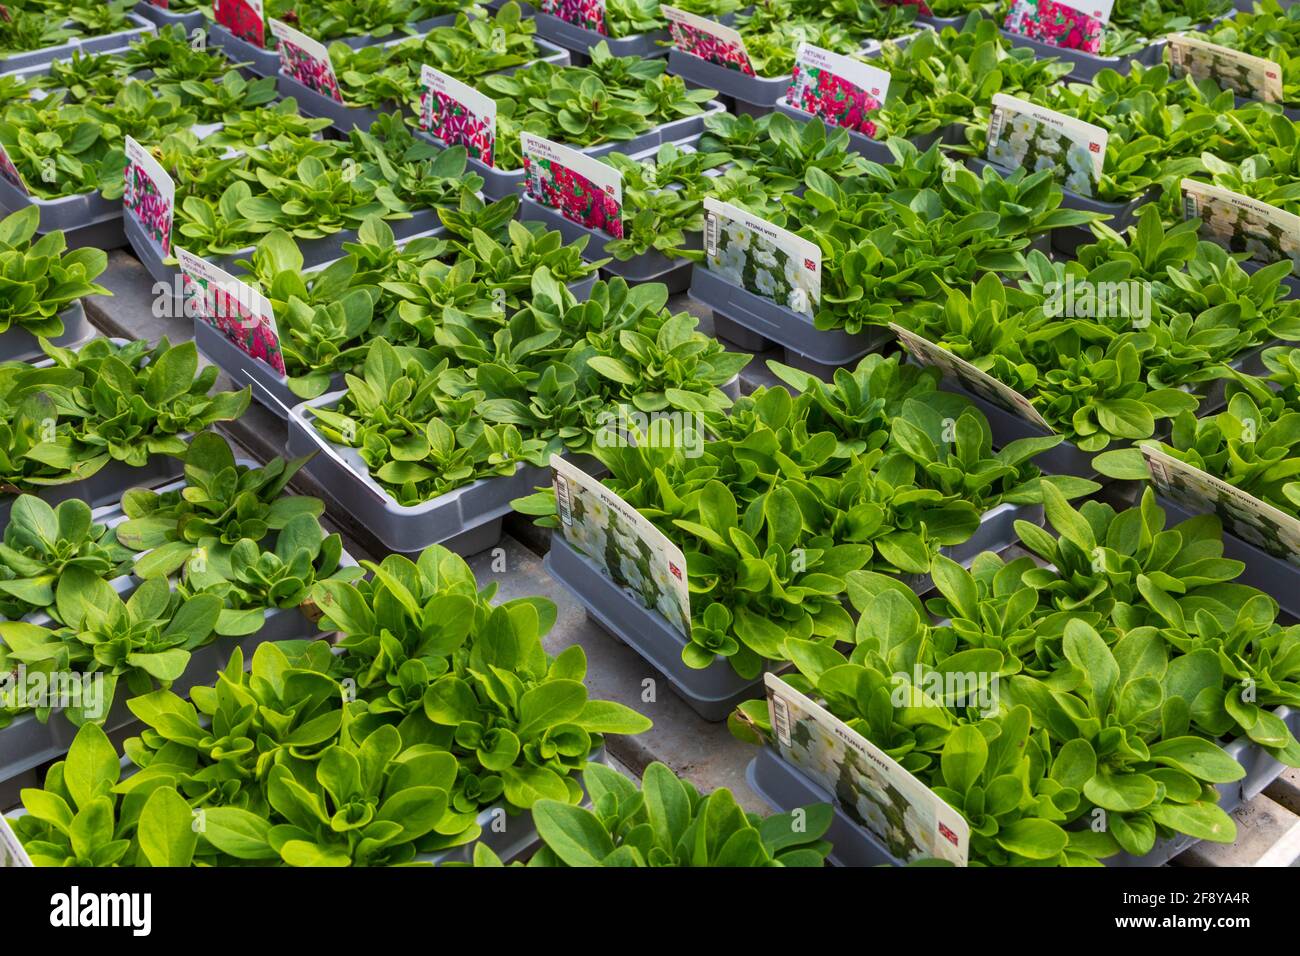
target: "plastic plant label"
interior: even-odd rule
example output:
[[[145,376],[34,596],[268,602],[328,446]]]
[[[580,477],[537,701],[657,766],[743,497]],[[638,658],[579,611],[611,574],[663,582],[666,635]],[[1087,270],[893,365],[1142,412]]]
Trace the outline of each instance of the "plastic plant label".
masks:
[[[829,124],[875,137],[877,126],[867,117],[885,103],[891,75],[886,71],[862,61],[802,42],[797,51],[792,83],[786,96],[787,104],[821,118]]]
[[[1203,221],[1199,231],[1201,238],[1215,243],[1231,252],[1246,252],[1252,260],[1265,264],[1281,261],[1292,261],[1294,272],[1300,271],[1300,217],[1277,207],[1235,192],[1191,179],[1182,179],[1181,184],[1185,219],[1199,218]]]
[[[169,0],[146,0],[151,5],[161,9],[169,9]]]
[[[265,36],[266,27],[262,0],[214,0],[213,9],[215,21],[229,30],[232,35],[259,48],[266,48]]]
[[[713,272],[736,285],[810,318],[816,313],[820,299],[821,267],[821,250],[816,244],[727,203],[705,196],[704,205],[706,216],[704,245],[707,267]]]
[[[573,25],[603,35],[608,36],[605,0],[542,0],[540,7],[541,12],[548,14]]]
[[[421,68],[421,98],[420,127],[447,145],[462,145],[466,147],[469,157],[494,168],[494,157],[497,105],[494,99],[428,65]]]
[[[1100,51],[1103,35],[1112,12],[1114,0],[1013,0],[1002,27],[1006,32],[1057,47],[1096,55]]]
[[[946,377],[956,381],[967,391],[983,400],[1051,433],[1055,432],[1024,395],[965,360],[940,346],[891,322],[889,327],[912,356],[921,364],[937,368]]]
[[[1212,513],[1218,516],[1226,532],[1292,565],[1300,565],[1300,520],[1196,467],[1172,457],[1154,445],[1146,443],[1139,445],[1154,484],[1161,495],[1193,514]]]
[[[1050,168],[1063,187],[1081,196],[1094,196],[1101,177],[1109,133],[1102,128],[1005,94],[994,94],[988,130],[986,158],[989,162],[1007,169],[1025,168],[1030,173]]]
[[[328,52],[324,45],[281,21],[272,19],[270,23],[271,32],[279,42],[282,72],[314,92],[342,103],[342,97]]]
[[[175,248],[175,255],[183,274],[185,314],[197,316],[221,333],[234,345],[251,357],[266,364],[278,374],[287,374],[276,323],[271,303],[262,293],[211,263],[180,248]]]
[[[923,0],[883,0],[884,5],[889,6],[916,6],[918,16],[932,16],[932,11],[928,4]]]
[[[170,256],[174,208],[175,187],[173,179],[149,151],[132,137],[127,136],[125,140],[126,165],[123,204],[126,214],[134,218],[151,240],[159,245],[164,256]]]
[[[682,52],[698,57],[708,62],[751,76],[756,75],[739,31],[712,20],[663,4],[660,9],[664,18],[668,21],[670,34],[675,48]]]
[[[535,202],[562,213],[565,218],[585,228],[602,231],[615,238],[623,238],[621,173],[598,159],[571,148],[526,132],[521,132],[520,137],[527,193]]]
[[[35,867],[33,862],[14,832],[8,819],[0,815],[0,868]]]
[[[30,195],[30,191],[21,173],[14,164],[4,147],[0,145],[0,177],[11,184],[25,195]]]
[[[1247,98],[1268,102],[1280,102],[1283,96],[1281,67],[1277,62],[1209,42],[1193,34],[1175,33],[1167,37],[1171,74],[1176,80],[1190,74],[1195,80],[1210,79],[1221,87]]]
[[[927,786],[878,747],[802,693],[768,671],[764,678],[771,721],[778,749],[783,759],[832,793],[838,806],[856,823],[876,837],[892,856],[905,862],[934,857],[965,867],[969,853],[969,823]]]
[[[641,602],[644,607],[655,610],[687,640],[690,635],[690,601],[685,555],[661,531],[624,500],[597,480],[557,455],[550,458],[561,530],[567,543],[595,562],[610,579]]]

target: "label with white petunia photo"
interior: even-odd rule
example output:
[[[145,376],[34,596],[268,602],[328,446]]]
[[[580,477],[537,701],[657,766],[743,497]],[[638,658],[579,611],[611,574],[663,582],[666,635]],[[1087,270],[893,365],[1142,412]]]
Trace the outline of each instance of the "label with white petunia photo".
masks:
[[[596,564],[614,583],[639,600],[644,607],[657,611],[675,631],[688,640],[692,629],[686,558],[681,550],[647,519],[617,494],[576,466],[553,454],[550,459],[560,528],[566,542]]]
[[[751,76],[756,75],[739,31],[722,24],[668,5],[662,5],[660,9],[668,24],[674,47],[681,52],[698,57],[708,62]]]
[[[937,368],[945,377],[958,383],[968,392],[1001,409],[1043,429],[1049,433],[1055,432],[1024,395],[965,360],[940,346],[891,322],[889,327],[907,350],[919,363]]]
[[[1293,262],[1293,273],[1300,273],[1300,217],[1275,206],[1223,188],[1191,179],[1182,179],[1184,219],[1201,219],[1200,237],[1233,252],[1246,252],[1251,260],[1265,264],[1281,261]]]
[[[1283,94],[1281,67],[1277,62],[1209,42],[1194,33],[1177,33],[1166,36],[1171,74],[1176,80],[1190,74],[1195,80],[1210,79],[1223,89],[1230,90],[1242,97],[1268,102],[1281,102]]]
[[[1094,197],[1103,171],[1108,132],[1100,127],[1008,95],[994,94],[987,135],[986,160],[1009,170],[1024,168],[1031,174],[1048,168],[1064,188],[1080,196]]]
[[[164,256],[170,256],[174,208],[175,185],[172,178],[152,154],[131,136],[125,138],[126,163],[123,202],[124,212],[137,222],[148,238],[160,247]]]
[[[769,671],[764,678],[770,717],[777,748],[783,760],[826,789],[843,812],[859,826],[870,832],[894,858],[906,863],[924,859],[941,859],[962,867],[968,864],[970,828],[963,816],[885,752],[834,715]]]
[[[1100,53],[1103,37],[1113,9],[1114,0],[1013,0],[1003,23],[1003,28],[1007,33],[1056,47],[1096,55]]]
[[[262,0],[213,0],[213,17],[216,22],[230,31],[233,36],[259,48],[265,48],[265,27],[264,6]]]
[[[535,202],[559,212],[567,219],[585,228],[604,232],[615,238],[623,238],[622,205],[622,175],[617,169],[590,155],[526,132],[520,132],[520,142],[528,196]]]
[[[208,261],[178,247],[174,250],[183,276],[185,315],[199,318],[221,333],[235,346],[249,356],[264,363],[280,375],[287,374],[272,305],[260,291],[236,278]]]
[[[704,205],[706,216],[704,241],[705,263],[710,271],[750,292],[768,299],[797,313],[812,317],[819,307],[821,278],[821,250],[816,244],[727,203],[705,196]]]
[[[829,124],[875,137],[876,125],[869,117],[884,104],[890,81],[890,73],[874,65],[802,42],[797,51],[792,82],[785,99],[789,105],[821,118]]]
[[[34,863],[13,830],[10,821],[6,818],[0,815],[0,868],[34,867]]]
[[[282,73],[316,93],[342,103],[342,97],[327,48],[319,42],[281,21],[272,19],[269,24],[272,34],[279,42]]]
[[[489,167],[494,167],[494,157],[497,105],[494,99],[428,65],[422,65],[421,70],[421,91],[420,128],[447,145],[463,145],[471,158]]]
[[[1216,514],[1221,521],[1224,531],[1273,556],[1294,565],[1300,565],[1300,520],[1199,468],[1176,459],[1153,444],[1145,443],[1139,446],[1154,484],[1160,495],[1192,514]]]
[[[581,28],[603,35],[608,35],[605,0],[541,0],[539,8],[541,12]]]
[[[0,177],[11,184],[25,195],[30,195],[30,191],[21,173],[14,164],[4,147],[0,144]]]

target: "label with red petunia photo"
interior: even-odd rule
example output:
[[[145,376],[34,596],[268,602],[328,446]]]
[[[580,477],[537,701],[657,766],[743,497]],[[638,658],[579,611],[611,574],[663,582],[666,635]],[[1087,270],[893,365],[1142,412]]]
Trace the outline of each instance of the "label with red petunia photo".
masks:
[[[1185,177],[1180,184],[1183,201],[1184,219],[1201,219],[1200,237],[1233,252],[1245,252],[1252,261],[1267,264],[1289,260],[1293,265],[1293,273],[1300,273],[1300,217],[1281,208],[1233,191]]]
[[[169,0],[146,0],[151,5],[161,9],[169,9]]]
[[[541,0],[540,11],[578,27],[608,36],[605,0]]]
[[[281,21],[272,19],[270,23],[271,32],[279,42],[282,73],[317,93],[342,103],[343,101],[327,48],[319,42]]]
[[[1223,89],[1229,90],[1243,97],[1268,102],[1280,102],[1283,96],[1282,70],[1277,62],[1209,42],[1195,34],[1169,34],[1167,40],[1171,75],[1177,80],[1190,74],[1195,80],[1210,79]]]
[[[709,197],[705,197],[705,264],[709,271],[753,294],[769,299],[778,305],[810,318],[816,314],[820,301],[822,256],[817,244],[732,205]]]
[[[124,211],[136,221],[150,239],[160,247],[164,256],[170,255],[174,209],[175,185],[172,178],[152,154],[131,136],[125,138],[126,167],[123,200]]]
[[[230,31],[232,35],[259,48],[266,48],[266,25],[262,0],[214,0],[213,13],[215,21]]]
[[[1057,47],[1096,55],[1100,52],[1103,36],[1112,12],[1114,0],[1013,0],[1003,24],[1003,29],[1008,33]]]
[[[928,4],[923,0],[883,0],[884,5],[889,6],[916,6],[918,16],[932,16],[932,11]]]
[[[559,212],[567,219],[585,228],[604,232],[615,238],[623,238],[622,205],[622,177],[618,170],[597,158],[527,132],[521,132],[520,138],[527,194],[535,202]]]
[[[4,147],[0,144],[0,177],[11,184],[25,195],[31,194],[23,176],[14,164]]]
[[[960,867],[968,865],[970,830],[969,822],[922,781],[872,741],[770,671],[764,675],[773,742],[782,760],[822,786],[833,798],[838,808],[858,826],[870,832],[891,856],[906,863],[924,859],[942,859]],[[996,713],[996,686],[972,681],[957,688],[937,670],[922,674],[919,663],[912,674],[895,673],[889,695],[894,706],[924,707],[936,699],[956,698],[987,713]]]
[[[236,278],[208,261],[177,247],[174,251],[182,273],[184,290],[184,314],[201,319],[225,336],[231,343],[251,357],[266,364],[280,375],[287,374],[272,304],[260,291]]]
[[[700,58],[706,61],[754,77],[755,72],[748,56],[742,36],[738,31],[715,21],[663,4],[660,9],[668,23],[673,44],[677,50]]]
[[[792,83],[785,99],[789,105],[821,118],[829,124],[875,137],[877,126],[869,117],[885,103],[891,75],[885,70],[857,59],[802,42],[797,51]]]
[[[942,347],[891,322],[889,326],[909,353],[921,364],[937,368],[943,376],[958,383],[968,392],[1001,409],[1050,433],[1055,433],[1052,428],[1024,395],[962,358]]]
[[[1009,170],[1024,168],[1029,174],[1050,169],[1054,178],[1066,189],[1080,196],[1095,197],[1102,174],[1109,134],[1105,129],[1053,110],[999,92],[993,96],[988,129],[985,158],[991,163]]]
[[[494,168],[494,155],[497,107],[496,100],[430,66],[424,64],[421,68],[421,93],[420,128],[448,145],[461,145],[466,147],[469,157]]]

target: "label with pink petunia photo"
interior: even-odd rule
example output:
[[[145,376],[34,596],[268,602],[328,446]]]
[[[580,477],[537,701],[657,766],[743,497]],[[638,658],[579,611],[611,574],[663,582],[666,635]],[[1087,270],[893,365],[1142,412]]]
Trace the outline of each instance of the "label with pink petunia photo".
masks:
[[[14,164],[4,147],[0,144],[0,177],[18,189],[25,195],[30,195],[30,191],[21,173]]]
[[[994,94],[987,133],[986,159],[993,164],[1011,170],[1023,168],[1032,173],[1047,169],[1064,188],[1080,196],[1094,197],[1101,178],[1109,135],[1106,130],[1078,119],[1005,94]]]
[[[1246,252],[1251,260],[1266,264],[1282,261],[1293,262],[1293,272],[1300,272],[1300,216],[1259,200],[1220,187],[1190,179],[1182,179],[1180,186],[1183,199],[1184,219],[1201,219],[1200,237],[1233,252]]]
[[[916,6],[918,16],[932,16],[932,11],[928,4],[923,0],[883,0],[884,6]]]
[[[170,255],[173,223],[175,188],[173,179],[149,151],[133,138],[128,135],[125,140],[126,163],[123,202],[125,212],[135,220],[150,239],[160,247],[164,256]]]
[[[827,123],[875,137],[877,127],[869,116],[885,103],[891,74],[875,65],[802,42],[797,51],[792,83],[785,99],[789,105],[821,118]]]
[[[601,482],[553,453],[550,462],[561,534],[569,545],[584,555],[618,586],[638,600],[644,607],[657,611],[674,630],[689,640],[691,632],[691,607],[685,556],[680,548],[635,508]]]
[[[34,863],[19,839],[14,832],[8,819],[0,815],[0,868],[34,867]]]
[[[1008,33],[1057,47],[1097,55],[1100,51],[1104,32],[1111,16],[1114,0],[1013,0],[1003,24],[1003,29]]]
[[[541,0],[540,11],[578,27],[604,35],[608,35],[605,0]]]
[[[259,48],[266,48],[266,25],[262,0],[214,0],[213,15],[216,22],[230,31],[232,35]]]
[[[1277,62],[1209,42],[1194,34],[1170,34],[1167,38],[1171,74],[1176,80],[1190,74],[1195,80],[1210,79],[1223,89],[1229,90],[1243,97],[1268,102],[1280,102],[1283,96],[1282,70]]]
[[[185,315],[200,318],[225,336],[231,343],[251,357],[266,364],[281,376],[286,370],[277,327],[271,303],[262,293],[206,260],[177,247],[174,251],[183,276],[185,307]]]
[[[168,0],[146,0],[151,5],[161,9],[169,9],[169,4]]]
[[[494,157],[497,105],[494,99],[432,67],[425,65],[421,67],[421,93],[420,128],[448,145],[462,145],[466,147],[469,157],[494,168]]]
[[[680,51],[700,58],[708,62],[751,76],[755,73],[740,33],[734,29],[712,20],[663,4],[660,9],[668,24],[674,47]]]
[[[706,215],[704,241],[705,263],[709,271],[753,294],[769,299],[778,305],[810,318],[815,315],[819,306],[822,262],[821,250],[815,243],[734,206],[706,196],[704,206]]]
[[[527,193],[535,202],[559,212],[567,219],[585,228],[604,232],[615,238],[623,238],[622,205],[622,177],[618,170],[594,157],[527,132],[521,132],[520,139]]]
[[[328,51],[324,45],[281,21],[272,19],[270,23],[271,32],[279,42],[282,73],[318,94],[329,97],[339,103],[343,102]]]
[[[873,742],[770,671],[764,677],[773,741],[782,759],[827,790],[841,810],[858,826],[870,831],[891,856],[906,863],[924,859],[942,859],[960,867],[968,864],[970,828],[968,821],[924,783]],[[927,684],[895,683],[894,693],[906,692],[918,707],[928,703]],[[967,694],[984,698],[973,703],[996,714],[995,693],[987,688]]]
[[[1055,432],[1028,399],[1017,391],[969,362],[938,345],[891,322],[889,327],[907,350],[919,363],[939,369],[943,376],[960,384],[966,391],[999,408],[1050,433]]]

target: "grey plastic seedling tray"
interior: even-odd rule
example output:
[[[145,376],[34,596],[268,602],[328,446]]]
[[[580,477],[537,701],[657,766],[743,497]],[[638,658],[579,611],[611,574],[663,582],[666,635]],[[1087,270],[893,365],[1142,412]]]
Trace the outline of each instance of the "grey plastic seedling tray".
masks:
[[[1123,75],[1129,74],[1133,61],[1145,66],[1159,62],[1165,43],[1162,39],[1155,41],[1136,53],[1125,56],[1103,56],[1078,50],[1064,48],[1030,38],[1012,34],[999,27],[999,32],[1004,40],[1014,45],[1032,50],[1038,59],[1055,58],[1073,65],[1068,79],[1089,84],[1100,71],[1110,68]]]
[[[1153,187],[1140,195],[1124,203],[1107,202],[1080,195],[1068,189],[1062,188],[1064,196],[1061,207],[1101,213],[1111,218],[1106,224],[1121,233],[1136,223],[1138,209],[1158,198],[1158,187]],[[1094,242],[1094,234],[1085,226],[1072,226],[1053,230],[1051,236],[1053,250],[1066,257],[1073,257],[1080,246]],[[977,174],[989,166],[1005,174],[1010,172],[1006,168],[977,157],[967,157],[966,162]]]
[[[45,357],[38,338],[30,332],[19,326],[13,326],[0,336],[0,362],[27,361]],[[82,302],[78,300],[60,313],[64,326],[64,333],[50,340],[53,345],[64,347],[74,346],[92,337],[96,334],[86,315]]]
[[[702,113],[662,124],[629,140],[608,142],[595,146],[578,148],[580,152],[598,156],[616,151],[631,153],[657,147],[667,142],[679,142],[701,134],[704,129],[704,121],[709,116],[725,112],[724,104],[711,99]],[[470,158],[467,165],[484,179],[483,193],[488,199],[497,200],[523,191],[524,168],[508,170],[488,166],[476,159]],[[446,145],[443,141],[419,129],[417,135],[440,146]]]
[[[705,267],[693,269],[689,293],[690,297],[700,304],[713,310],[715,334],[746,350],[760,352],[774,344],[785,349],[785,363],[829,380],[837,368],[853,365],[865,355],[888,344],[893,337],[886,329],[875,329],[862,333],[850,334],[841,330],[816,330],[810,318],[736,285]]]
[[[235,36],[225,26],[214,22],[210,27],[210,36],[213,43],[225,51],[230,60],[249,64],[249,69],[260,76],[276,76],[280,70],[281,60],[278,49],[265,49]],[[412,24],[412,34],[400,34],[401,38],[422,35],[435,27],[454,24],[457,14],[446,14]],[[328,48],[333,42],[342,42],[355,49],[387,42],[395,38],[391,35],[378,38],[369,35],[344,37],[321,41]]]
[[[573,548],[562,536],[554,534],[543,567],[581,601],[590,617],[610,634],[630,647],[665,676],[672,690],[700,716],[710,722],[723,722],[740,702],[763,696],[763,678],[748,679],[739,675],[723,657],[702,669],[689,668],[681,658],[686,639],[655,610],[646,608],[606,575],[596,564]],[[1000,551],[1015,541],[1014,522],[1019,519],[1042,522],[1042,507],[1003,504],[985,514],[973,538],[962,545],[942,549],[945,555],[966,566],[983,551]],[[930,589],[929,575],[903,579],[920,594]]]
[[[127,245],[123,229],[123,209],[121,199],[107,200],[97,191],[48,199],[26,194],[7,180],[0,178],[0,209],[9,214],[31,205],[38,208],[40,215],[37,237],[62,229],[69,248],[97,247],[107,250],[117,249]]]
[[[156,6],[148,0],[142,0],[135,6],[135,13],[147,20],[163,28],[179,24],[188,32],[203,27],[207,18],[201,10],[196,10],[178,13],[162,7]]]
[[[880,164],[891,164],[895,161],[893,155],[883,141],[874,139],[863,133],[853,130],[848,130],[850,150]],[[956,144],[960,141],[961,125],[954,124],[928,133],[919,135],[908,140],[923,152],[937,142]],[[776,111],[800,123],[806,123],[816,118],[811,114],[789,103],[786,96],[782,95],[775,104]]]
[[[668,48],[659,44],[669,41],[669,32],[666,28],[621,38],[613,38],[568,22],[553,15],[538,11],[534,16],[538,36],[569,51],[586,55],[597,45],[602,42],[606,43],[611,53],[616,56],[635,56],[643,58],[655,58],[667,55]]]
[[[283,98],[295,98],[302,114],[330,119],[334,127],[346,134],[354,129],[368,130],[381,116],[395,112],[405,114],[408,105],[393,101],[380,108],[352,106],[339,102],[308,87],[280,71],[276,73],[278,94]],[[541,55],[531,63],[544,62],[559,66],[567,66],[570,62],[569,52],[542,40],[534,39]],[[512,67],[497,73],[507,75],[520,67]],[[389,42],[394,44],[406,41],[407,36]]]
[[[126,15],[130,26],[122,30],[94,37],[75,37],[64,43],[35,50],[14,53],[7,56],[0,56],[0,73],[46,64],[54,60],[70,57],[75,52],[88,54],[120,49],[144,35],[157,32],[158,26],[134,12]]]
[[[1235,582],[1256,588],[1270,595],[1289,616],[1300,618],[1300,565],[1272,555],[1261,548],[1225,530],[1223,535],[1224,557],[1242,562],[1246,567]],[[1157,503],[1167,511],[1167,522],[1171,525],[1194,516],[1188,509],[1160,495]]]

